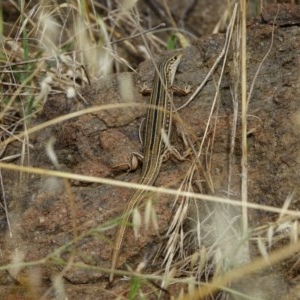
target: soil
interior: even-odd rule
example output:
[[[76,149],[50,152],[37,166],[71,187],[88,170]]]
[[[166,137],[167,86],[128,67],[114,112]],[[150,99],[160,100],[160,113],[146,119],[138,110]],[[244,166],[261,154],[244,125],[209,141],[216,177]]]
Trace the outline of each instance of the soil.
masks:
[[[65,289],[59,297],[65,294],[72,299],[113,299],[119,294],[128,295],[130,282],[119,278],[109,287],[107,270],[110,266],[111,249],[116,231],[113,220],[120,216],[131,191],[127,188],[75,180],[66,180],[43,176],[22,174],[21,180],[17,180],[14,171],[3,171],[4,186],[11,188],[5,192],[9,203],[10,231],[4,216],[1,221],[1,265],[9,263],[12,257],[26,261],[41,261],[24,269],[15,276],[14,270],[0,273],[0,298],[5,299],[33,299],[48,290],[48,298],[55,298],[50,288],[58,273],[63,278]],[[289,209],[299,210],[300,144],[299,77],[300,59],[300,30],[298,22],[292,21],[286,14],[288,10],[283,9],[274,28],[271,20],[278,12],[273,8],[263,12],[263,17],[251,20],[247,29],[247,85],[255,84],[248,106],[248,198],[250,202],[281,208],[288,197],[293,195]],[[45,151],[45,146],[51,137],[55,137],[54,149],[62,169],[74,173],[134,182],[139,181],[140,169],[127,174],[126,165],[130,158],[130,153],[140,152],[139,127],[146,110],[140,105],[129,108],[108,109],[87,114],[57,124],[30,136],[30,166],[54,169]],[[205,171],[210,174],[214,195],[223,195],[228,189],[228,172],[230,143],[234,117],[234,106],[233,99],[235,83],[241,81],[234,69],[232,48],[227,59],[216,107],[213,112],[207,134],[204,138],[221,69],[220,64],[201,92],[190,104],[179,112],[186,132],[195,145],[203,142],[203,164]],[[41,123],[59,116],[90,107],[123,102],[129,97],[139,104],[147,104],[147,98],[138,91],[144,82],[151,86],[154,70],[151,61],[146,61],[140,65],[138,73],[126,73],[116,74],[92,83],[81,91],[85,103],[80,99],[68,100],[61,96],[53,97],[47,101],[39,118],[35,123]],[[175,86],[191,85],[194,91],[203,80],[224,47],[225,34],[215,34],[203,37],[184,50],[182,61],[177,72]],[[135,240],[132,230],[128,230],[118,268],[126,269],[128,265],[133,269],[141,262],[151,243],[166,232],[175,209],[173,197],[165,195],[152,195],[158,222],[158,233],[152,226],[150,231],[144,230],[138,240]],[[163,164],[155,185],[178,188],[190,165],[189,161],[181,162],[171,159]],[[233,199],[240,200],[241,118],[239,106],[230,192]],[[293,257],[272,269],[286,286],[278,288],[291,290],[299,283],[297,257]],[[275,220],[278,214],[249,209],[250,226],[254,228]],[[121,80],[133,82],[132,95],[126,96],[119,89]],[[211,188],[199,174],[201,181],[200,192],[212,194]],[[174,134],[171,141],[179,150],[183,151],[182,141]],[[175,97],[175,103],[177,107],[185,103],[189,96]],[[154,291],[154,286],[146,286],[144,292],[152,293],[155,300],[160,291]],[[174,285],[168,292],[172,295],[178,295],[181,286]],[[72,267],[64,266],[63,260],[72,262]],[[294,290],[289,299],[299,299]],[[8,153],[14,153],[12,146],[7,149]],[[40,282],[33,276],[38,273]],[[32,282],[37,285],[32,291]]]

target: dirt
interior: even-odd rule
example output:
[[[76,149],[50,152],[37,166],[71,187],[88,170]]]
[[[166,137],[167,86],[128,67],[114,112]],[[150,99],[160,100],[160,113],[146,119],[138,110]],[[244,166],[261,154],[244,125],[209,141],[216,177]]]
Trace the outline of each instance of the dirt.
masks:
[[[68,298],[81,299],[113,299],[119,294],[128,295],[129,282],[118,278],[111,287],[107,287],[107,269],[110,265],[111,247],[115,232],[112,221],[119,216],[130,194],[130,189],[76,180],[66,180],[34,175],[23,175],[22,180],[17,182],[15,173],[4,171],[3,176],[9,202],[12,239],[5,225],[1,226],[2,237],[0,241],[2,265],[10,262],[13,257],[23,257],[23,261],[38,261],[48,257],[48,259],[22,270],[15,277],[13,271],[0,273],[0,294],[2,299],[32,299],[34,292],[37,298],[51,286],[55,276],[61,272]],[[248,197],[250,202],[282,208],[287,197],[294,195],[289,209],[299,210],[299,163],[300,117],[299,106],[300,28],[288,18],[279,15],[280,23],[275,28],[270,23],[272,11],[249,23],[247,41],[247,73],[248,87],[256,77],[248,112]],[[63,170],[73,173],[137,182],[141,169],[126,174],[126,166],[132,152],[140,152],[139,127],[146,110],[141,105],[133,108],[108,109],[91,113],[57,124],[31,136],[30,141],[32,145],[29,165],[50,169],[55,169],[45,153],[45,145],[51,136],[56,138],[54,149]],[[227,188],[230,140],[233,122],[233,106],[232,95],[235,81],[240,80],[234,72],[232,48],[228,57],[217,103],[203,146],[203,161],[205,170],[210,174],[215,195],[223,195]],[[140,65],[138,74],[126,73],[112,75],[93,83],[81,91],[87,105],[80,99],[70,101],[61,96],[49,99],[36,123],[44,122],[58,116],[89,107],[124,102],[124,95],[119,90],[119,80],[131,78],[134,84],[132,97],[136,103],[145,104],[148,98],[139,94],[139,87],[145,82],[151,85],[154,71],[150,61]],[[195,89],[202,81],[222,50],[225,39],[225,34],[214,34],[200,39],[184,51],[175,84],[179,86],[191,85]],[[145,230],[139,239],[135,241],[132,230],[128,230],[118,268],[126,269],[126,265],[135,268],[142,260],[150,244],[166,232],[174,211],[174,198],[164,195],[152,195],[157,216],[159,232]],[[221,69],[220,65],[197,98],[179,113],[188,134],[198,145],[203,139]],[[164,163],[155,185],[177,188],[189,167],[189,161],[179,162],[173,159]],[[232,198],[240,200],[241,118],[239,113],[230,191]],[[299,270],[296,256],[277,266],[275,270],[288,285],[291,290],[299,281],[297,277]],[[249,210],[250,225],[254,228],[275,220],[278,214]],[[174,135],[171,141],[179,150],[183,150],[182,142]],[[188,97],[175,97],[175,106],[183,105]],[[32,284],[36,273],[40,274],[39,282],[34,281],[39,286],[32,292]],[[145,292],[151,292],[155,300],[159,292],[146,285]],[[178,294],[180,286],[175,285],[168,292],[174,295]],[[204,182],[201,187],[203,193],[211,193],[209,186]],[[270,47],[270,51],[265,61],[260,65]],[[48,298],[55,297],[50,288]],[[68,261],[73,263],[71,269],[66,265]],[[294,292],[292,299],[298,299]]]

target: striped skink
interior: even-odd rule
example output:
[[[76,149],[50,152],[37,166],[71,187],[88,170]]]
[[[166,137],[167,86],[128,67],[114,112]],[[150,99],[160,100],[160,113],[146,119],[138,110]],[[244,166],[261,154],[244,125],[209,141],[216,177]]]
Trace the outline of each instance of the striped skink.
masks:
[[[182,54],[176,54],[168,58],[162,60],[158,65],[158,69],[159,73],[155,73],[152,93],[151,93],[149,106],[147,110],[143,147],[143,163],[141,177],[139,183],[145,185],[153,185],[159,173],[166,147],[162,134],[163,129],[169,138],[170,134],[172,118],[172,93],[171,88],[174,81],[176,71],[181,60]],[[132,210],[139,205],[140,202],[143,198],[145,192],[139,189],[134,191],[128,201],[125,208],[121,222],[118,229],[112,255],[111,268],[112,271],[109,280],[112,283],[114,275],[113,271],[114,271],[117,265],[119,256],[122,246],[128,223]]]

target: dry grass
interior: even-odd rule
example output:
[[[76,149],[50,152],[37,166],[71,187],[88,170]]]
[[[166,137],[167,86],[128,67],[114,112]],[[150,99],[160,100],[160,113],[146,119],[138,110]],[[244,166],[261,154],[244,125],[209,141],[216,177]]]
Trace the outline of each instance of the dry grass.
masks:
[[[13,1],[6,1],[17,11],[18,19],[14,22],[0,22],[1,45],[0,60],[0,168],[32,174],[47,175],[64,178],[65,188],[70,199],[69,206],[73,212],[73,197],[69,183],[70,179],[111,185],[129,187],[128,183],[102,178],[71,174],[61,171],[53,147],[48,144],[48,153],[57,171],[27,167],[31,150],[30,138],[31,134],[68,119],[99,110],[114,109],[114,105],[94,107],[54,119],[31,128],[31,121],[39,115],[45,103],[60,94],[64,94],[71,102],[76,96],[84,100],[80,93],[80,87],[88,85],[94,79],[103,77],[113,72],[134,71],[137,64],[148,57],[154,60],[154,53],[162,53],[167,49],[181,48],[188,45],[191,36],[179,29],[165,1],[162,1],[168,24],[172,25],[172,30],[161,25],[146,30],[135,1],[124,1],[117,4],[110,1],[105,5],[100,1],[71,1],[60,3],[53,1],[28,2],[24,6],[20,6]],[[208,76],[212,74],[216,66],[222,62],[224,71],[229,45],[235,48],[234,59],[237,79],[233,94],[235,125],[237,118],[239,104],[242,108],[242,174],[241,178],[242,196],[241,202],[230,200],[231,170],[229,166],[228,189],[224,198],[194,193],[193,180],[197,173],[204,177],[213,194],[214,186],[208,172],[204,172],[200,159],[205,135],[198,149],[193,148],[194,160],[181,186],[181,191],[130,184],[130,187],[144,189],[153,192],[173,194],[176,201],[181,201],[168,232],[164,252],[165,258],[164,267],[155,274],[143,274],[139,272],[116,271],[115,273],[139,278],[141,282],[156,281],[166,290],[170,284],[179,283],[189,292],[182,291],[176,299],[204,299],[218,290],[222,290],[233,281],[279,262],[293,255],[300,250],[300,244],[298,240],[298,212],[288,209],[292,196],[287,198],[284,207],[276,208],[248,203],[247,194],[247,106],[251,93],[247,96],[246,51],[246,1],[241,1],[235,6],[227,0],[228,7],[224,14],[227,18],[227,37],[223,52]],[[77,241],[96,232],[103,232],[117,224],[113,221],[93,229],[82,236],[78,235],[75,221],[73,225],[73,241],[59,248],[47,257],[35,262],[24,262],[21,252],[13,256],[11,264],[0,266],[0,270],[8,270],[12,276],[16,277],[20,270],[30,266],[38,266],[52,261],[55,265],[58,255]],[[276,213],[280,216],[273,224],[266,224],[258,228],[250,229],[248,223],[248,207]],[[84,265],[75,263],[72,256],[53,280],[53,288],[61,299],[66,297],[63,282],[63,275],[71,266],[98,270],[109,273],[109,269]],[[256,241],[261,257],[250,262],[249,249],[249,240]],[[9,211],[1,174],[2,206],[6,216],[10,233],[13,237],[9,222]],[[190,207],[197,207],[198,214],[192,222],[192,229],[186,230],[184,225],[188,218]],[[6,150],[13,141],[20,141],[20,151],[12,156],[6,156]],[[215,104],[219,96],[219,89],[222,79],[221,75],[216,90],[209,120],[216,109]],[[156,33],[163,30],[171,32],[167,42]],[[270,254],[270,250],[285,239],[291,241]],[[142,283],[132,281],[132,297],[139,294],[140,290],[133,291]],[[150,204],[147,205],[149,218],[155,224],[155,215]],[[231,156],[233,155],[235,132],[235,126],[232,130]],[[136,224],[141,222],[139,212],[135,210],[134,215]],[[205,83],[201,83],[191,98],[191,102]],[[20,159],[21,165],[12,164],[16,159]],[[49,291],[42,296],[45,300],[49,295]],[[32,291],[33,299],[38,299],[34,291]],[[216,293],[216,298],[226,296]],[[260,9],[257,0],[255,10]],[[235,248],[229,247],[235,240]],[[238,95],[242,95],[240,104]],[[136,232],[140,225],[135,225]],[[189,249],[196,248],[192,253]]]

